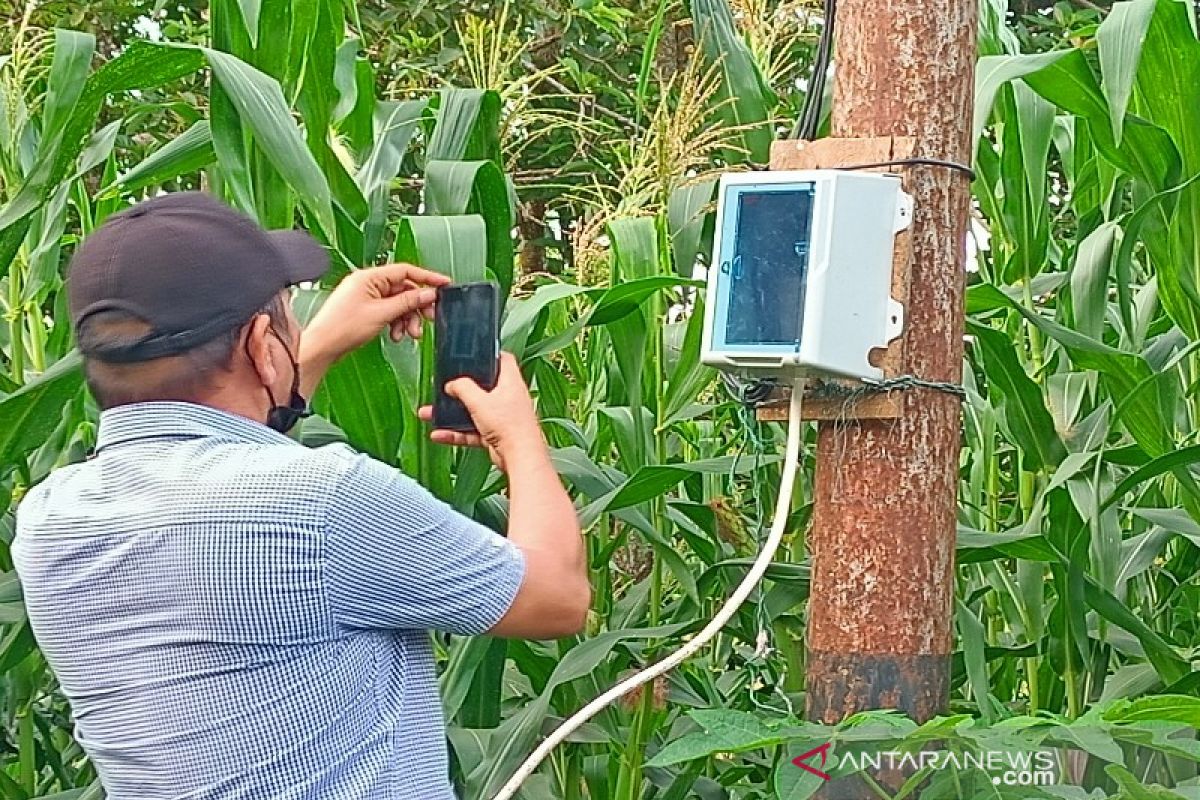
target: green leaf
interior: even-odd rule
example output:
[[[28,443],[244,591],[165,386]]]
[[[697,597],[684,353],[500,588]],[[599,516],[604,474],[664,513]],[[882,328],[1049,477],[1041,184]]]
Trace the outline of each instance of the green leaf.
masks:
[[[667,219],[675,272],[683,278],[692,278],[705,229],[708,207],[713,198],[717,183],[714,178],[701,181],[688,183],[673,190],[668,198]]]
[[[1123,497],[1141,483],[1168,472],[1178,472],[1180,468],[1190,466],[1200,461],[1200,445],[1194,445],[1169,452],[1152,460],[1124,478],[1101,504],[1098,511],[1102,511],[1121,501]]]
[[[458,719],[463,726],[471,728],[493,728],[500,724],[502,717],[502,685],[509,644],[506,639],[487,637],[474,637],[484,640],[488,645],[483,658],[473,673],[469,691],[458,713]]]
[[[296,439],[306,447],[314,448],[337,443],[345,444],[348,440],[344,432],[324,417],[315,413],[298,424]]]
[[[1200,44],[1197,40],[1187,4],[1170,0],[1161,0],[1155,4],[1142,48],[1133,98],[1134,112],[1160,126],[1182,161],[1182,175],[1190,178],[1200,174]],[[1151,228],[1142,239],[1158,276],[1159,290],[1164,308],[1193,339],[1200,333],[1200,234],[1196,221],[1200,216],[1200,184],[1189,182],[1187,188],[1179,190],[1177,202],[1161,226],[1155,216]],[[1169,175],[1162,184],[1152,184],[1155,191],[1170,188],[1178,179]],[[1156,152],[1146,143],[1136,148],[1137,154],[1151,157]],[[1169,145],[1160,143],[1158,150],[1166,150]],[[1125,136],[1130,137],[1134,131],[1130,127]]]
[[[1136,441],[1149,454],[1157,456],[1172,450],[1174,445],[1169,414],[1172,406],[1167,388],[1158,381],[1144,358],[1139,355],[1123,352],[1061,325],[1039,314],[1014,304],[1014,308],[1044,333],[1064,346],[1075,364],[1084,369],[1093,369],[1101,372],[1112,396],[1121,400],[1122,404],[1117,415],[1126,425]]]
[[[1106,721],[1120,724],[1147,721],[1177,722],[1194,729],[1200,729],[1200,698],[1180,695],[1159,695],[1121,703],[1104,713],[1103,717]]]
[[[624,281],[621,284],[602,291],[588,319],[588,325],[605,325],[622,318],[640,308],[647,299],[663,289],[674,287],[703,285],[696,281],[688,281],[672,276],[657,276]]]
[[[1018,359],[1008,336],[1001,332],[972,322],[969,327],[978,344],[986,366],[990,387],[998,392],[1002,409],[1016,445],[1020,447],[1030,468],[1057,466],[1065,454],[1065,449],[1055,428],[1053,419],[1047,409],[1039,386],[1029,377]]]
[[[11,627],[0,639],[0,675],[7,675],[15,666],[28,657],[30,653],[38,650],[29,624],[27,623]]]
[[[655,627],[610,631],[597,635],[575,646],[562,657],[539,696],[508,719],[492,732],[487,750],[488,758],[470,767],[466,782],[468,796],[491,797],[496,793],[529,752],[544,724],[551,705],[552,694],[559,686],[589,675],[596,671],[616,646],[624,641],[655,639],[672,635],[683,628],[682,623]]]
[[[26,617],[19,580],[15,572],[0,573],[0,626],[25,623]]]
[[[249,40],[252,47],[257,48],[259,36],[259,20],[262,0],[238,0],[238,4]]]
[[[1155,247],[1154,242],[1163,238],[1162,229],[1170,224],[1171,208],[1183,190],[1196,184],[1200,177],[1199,172],[1179,185],[1158,193],[1144,201],[1126,220],[1122,237],[1114,262],[1116,268],[1118,297],[1122,305],[1122,315],[1129,332],[1134,331],[1131,293],[1129,285],[1135,246],[1142,240],[1153,253]],[[1191,304],[1183,287],[1188,281],[1186,263],[1178,264],[1171,260],[1161,261],[1155,259],[1156,280],[1166,286],[1166,311],[1192,339],[1200,335],[1200,311]]]
[[[675,464],[646,466],[641,468],[605,500],[604,509],[610,511],[639,504],[665,493],[690,476],[696,474],[727,475],[734,471],[745,472],[753,467],[753,460],[745,458],[739,459],[734,456],[724,456],[716,458],[699,460]],[[760,467],[779,462],[779,456],[761,457],[758,461]]]
[[[427,158],[431,160],[491,160],[500,166],[499,124],[501,101],[497,93],[489,90],[449,88],[440,93],[436,110],[436,123],[428,145]]]
[[[1168,132],[1162,128],[1134,117],[1127,118],[1121,146],[1117,145],[1112,129],[1111,116],[1105,97],[1087,59],[1080,50],[1070,50],[1040,70],[1024,75],[1024,81],[1040,94],[1064,110],[1084,118],[1096,147],[1110,163],[1132,172],[1145,181],[1156,191],[1161,191],[1174,183],[1180,172],[1179,152]]]
[[[1111,269],[1114,243],[1121,227],[1112,221],[1103,223],[1085,237],[1078,247],[1070,279],[1072,306],[1074,314],[1075,328],[1085,335],[1098,340],[1103,335],[1107,306],[1108,279]]]
[[[692,0],[691,8],[696,30],[696,39],[704,53],[708,64],[718,64],[722,77],[714,102],[726,125],[740,130],[741,145],[745,153],[728,153],[729,160],[735,163],[747,160],[759,164],[766,164],[773,135],[769,123],[769,104],[774,101],[749,48],[737,29],[727,0]]]
[[[69,120],[74,114],[85,89],[95,46],[95,37],[87,33],[56,28],[54,32],[54,55],[51,65],[45,99],[41,141],[39,143],[39,160],[51,155],[63,143],[62,138]]]
[[[119,176],[113,183],[101,190],[100,194],[115,194],[117,188],[129,193],[136,193],[148,187],[165,183],[181,176],[196,172],[211,164],[216,159],[209,120],[202,120],[196,122],[181,135],[169,141],[163,146]]]
[[[391,104],[386,101],[377,101],[375,95],[375,72],[369,59],[359,56],[355,61],[354,77],[355,85],[355,105],[344,118],[337,120],[337,131],[348,139],[352,152],[358,155],[365,153],[374,146],[375,134],[374,118],[383,107]],[[426,104],[424,100],[404,102],[419,102],[423,108]]]
[[[1184,511],[1177,509],[1135,507],[1129,510],[1134,514],[1168,531],[1187,538],[1196,546],[1200,548],[1200,525]]]
[[[325,176],[309,149],[289,109],[278,82],[269,76],[231,55],[206,47],[204,51],[212,68],[214,79],[220,83],[240,119],[253,134],[262,153],[294,191],[301,204],[309,214],[310,227],[318,229],[328,243],[336,247],[338,241],[330,188]]]
[[[331,110],[330,116],[332,123],[340,123],[354,110],[359,100],[359,93],[356,73],[359,61],[358,54],[361,44],[359,40],[350,38],[343,41],[337,48],[332,79],[337,96],[336,102]]]
[[[391,181],[398,175],[417,124],[428,103],[423,100],[379,103],[375,113],[375,138],[370,151],[355,177],[361,191],[369,207],[369,215],[364,228],[364,250],[371,255],[378,251],[386,224]]]
[[[980,138],[1001,87],[1011,81],[1039,71],[1056,62],[1065,55],[1065,50],[1031,55],[1021,55],[985,56],[979,59],[975,71],[974,112],[971,142],[977,142]]]
[[[1105,705],[1114,700],[1136,696],[1162,686],[1161,680],[1151,664],[1128,664],[1119,668],[1106,679],[1103,692],[1100,699],[1100,704]]]
[[[704,323],[704,307],[702,298],[697,296],[686,325],[684,337],[679,349],[677,359],[668,381],[662,416],[667,423],[674,420],[679,413],[696,401],[700,394],[715,379],[715,370],[699,362],[699,355]]]
[[[451,647],[448,661],[439,678],[439,693],[442,699],[443,712],[446,720],[454,720],[467,696],[475,673],[487,656],[494,639],[484,636],[456,637]]]
[[[345,12],[341,0],[319,0],[316,23],[303,58],[304,70],[296,105],[301,114],[307,149],[320,168],[338,212],[338,245],[347,261],[356,264],[366,263],[368,256],[362,250],[361,227],[370,215],[367,202],[331,145],[330,132],[338,96],[335,84],[338,54],[345,34]],[[282,75],[287,67],[282,63],[277,70],[268,71],[273,75]],[[279,56],[285,60],[291,55],[280,48]],[[286,11],[287,3],[280,9]]]
[[[1003,558],[1016,558],[1028,561],[1051,562],[1060,560],[1061,556],[1042,534],[1018,532],[991,533],[959,526],[957,536],[957,559],[960,564],[978,563]]]
[[[1111,763],[1119,763],[1123,761],[1123,753],[1120,747],[1105,729],[1090,722],[1079,720],[1073,722],[1056,724],[1051,733],[1051,737]]]
[[[1119,592],[1127,581],[1145,572],[1154,562],[1172,537],[1171,532],[1161,528],[1152,529],[1124,540],[1120,543],[1119,566],[1113,582]]]
[[[446,215],[477,214],[484,219],[487,235],[487,268],[501,286],[501,296],[506,297],[510,291],[513,275],[513,247],[510,221],[512,213],[509,203],[507,184],[500,169],[491,161],[450,161],[435,160],[427,162],[425,192],[426,212],[431,215]]]
[[[62,421],[62,412],[78,394],[83,384],[81,360],[77,353],[72,353],[51,366],[45,373],[35,378],[16,391],[0,400],[0,465],[10,465],[18,462],[24,455],[45,443]]]
[[[526,342],[534,326],[546,308],[560,301],[588,292],[587,287],[563,283],[552,283],[537,287],[532,296],[527,298],[511,299],[506,306],[506,311],[501,330],[501,341],[504,349],[515,354],[519,359],[523,355]]]
[[[683,736],[669,743],[647,762],[647,766],[668,766],[723,752],[733,753],[775,745],[785,741],[786,737],[778,728],[770,727],[752,713],[732,709],[701,709],[688,712],[688,716],[700,726],[701,731]]]
[[[353,447],[385,463],[396,464],[403,423],[401,401],[394,371],[384,357],[380,340],[376,339],[345,356],[330,368],[313,400],[314,410],[326,417],[342,430]]]
[[[1037,227],[1044,227],[1045,210],[1044,206],[1047,182],[1047,165],[1055,116],[1055,108],[1022,83],[1012,85],[1017,116],[1016,121],[1020,136],[1020,151],[1025,180],[1025,190],[1032,207],[1025,213],[1036,220]]]
[[[29,217],[57,191],[65,177],[73,171],[80,154],[94,131],[97,119],[106,98],[114,93],[153,88],[196,71],[203,63],[203,56],[198,50],[151,43],[135,39],[120,55],[106,63],[84,81],[78,94],[66,87],[56,94],[47,112],[56,127],[45,130],[55,132],[44,137],[39,147],[36,161],[13,198],[0,212],[0,274],[6,272],[25,236],[30,224]],[[90,56],[91,36],[66,34],[61,40],[63,57],[69,62],[57,75],[64,81],[77,81],[82,79],[77,66],[81,51],[86,50]]]
[[[807,800],[815,795],[826,783],[823,778],[795,765],[792,760],[809,752],[820,742],[813,740],[805,740],[798,743],[790,743],[786,748],[784,754],[775,770],[773,778],[774,797],[778,800]],[[819,759],[811,764],[819,768]]]
[[[1089,606],[1108,621],[1134,636],[1145,650],[1147,657],[1154,666],[1164,683],[1170,684],[1181,679],[1190,672],[1190,665],[1156,632],[1151,629],[1126,606],[1089,576],[1084,576],[1084,593]]]
[[[1105,96],[1109,104],[1115,143],[1120,146],[1123,134],[1125,114],[1138,70],[1142,47],[1158,0],[1132,0],[1128,2],[1114,3],[1109,13],[1096,31],[1096,39]]]
[[[411,263],[448,275],[457,283],[483,281],[486,276],[487,231],[484,219],[478,215],[462,215],[458,216],[407,216],[401,218],[397,232],[394,260]]]
[[[638,449],[622,454],[635,466],[645,464],[648,459],[644,443],[642,407],[644,370],[651,356],[647,353],[651,313],[639,303],[636,309],[607,323],[612,343],[612,352],[624,390],[624,402],[637,410],[632,419],[639,432],[635,439]],[[612,244],[612,282],[616,285],[653,276],[659,272],[658,221],[652,216],[616,218],[607,225]],[[598,304],[590,318],[593,324],[602,311]]]
[[[1159,785],[1148,785],[1139,779],[1123,766],[1116,764],[1110,764],[1105,767],[1105,772],[1120,786],[1121,794],[1117,796],[1122,800],[1188,800],[1185,796],[1169,790]]]
[[[955,625],[961,642],[965,665],[972,695],[977,707],[989,722],[993,721],[994,715],[989,697],[990,684],[986,653],[986,634],[983,624],[970,608],[958,600],[956,606]]]

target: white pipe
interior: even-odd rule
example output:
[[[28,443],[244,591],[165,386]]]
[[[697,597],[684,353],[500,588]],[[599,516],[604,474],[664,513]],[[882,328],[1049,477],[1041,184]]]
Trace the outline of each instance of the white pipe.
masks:
[[[759,583],[772,561],[784,534],[789,513],[794,483],[799,463],[802,424],[801,418],[804,377],[794,380],[789,412],[786,451],[775,514],[766,542],[750,569],[725,603],[703,630],[674,653],[624,680],[593,700],[560,725],[536,748],[495,796],[493,800],[511,800],[524,782],[553,750],[594,715],[626,694],[672,669],[697,652],[725,626]]]

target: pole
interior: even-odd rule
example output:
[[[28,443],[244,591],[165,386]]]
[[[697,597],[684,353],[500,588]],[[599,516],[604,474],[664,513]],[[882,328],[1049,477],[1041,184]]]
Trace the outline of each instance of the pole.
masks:
[[[943,709],[948,701],[952,636],[956,507],[961,424],[960,400],[951,394],[923,388],[901,391],[898,419],[820,423],[818,439],[814,519],[811,534],[813,576],[808,611],[807,717],[834,724],[853,712],[874,708],[897,708],[923,722]],[[969,164],[977,17],[976,0],[913,0],[888,4],[870,0],[838,0],[832,134],[841,137],[914,136],[914,155]],[[969,207],[969,181],[961,172],[917,165],[908,169],[907,190],[915,196],[910,295],[906,323],[903,372],[931,381],[960,382],[963,354],[965,238]]]

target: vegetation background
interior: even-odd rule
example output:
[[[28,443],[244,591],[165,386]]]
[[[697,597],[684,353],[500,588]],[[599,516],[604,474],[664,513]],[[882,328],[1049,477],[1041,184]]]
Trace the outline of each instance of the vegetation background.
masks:
[[[791,136],[807,102],[827,120],[829,96],[806,96],[824,15],[816,0],[532,0],[520,4],[447,0],[8,1],[0,48],[0,799],[103,797],[93,769],[72,738],[69,710],[30,634],[8,548],[21,495],[55,467],[83,458],[94,439],[97,411],[83,386],[66,319],[63,273],[72,248],[109,214],[156,192],[206,187],[273,228],[303,223],[335,253],[334,275],[392,258],[418,261],[463,279],[493,277],[507,296],[503,338],[532,381],[558,464],[586,524],[596,601],[586,637],[548,643],[439,638],[438,651],[455,780],[466,800],[490,797],[544,731],[610,684],[695,630],[740,577],[756,551],[778,477],[777,428],[761,424],[697,358],[701,301],[693,277],[710,243],[714,175],[764,163],[770,139]],[[879,797],[907,797],[926,778],[923,798],[1200,798],[1200,671],[1200,350],[1200,47],[1193,4],[1176,0],[1130,0],[1114,3],[981,0],[968,356],[961,471],[954,676],[950,715],[921,726],[881,710],[830,728],[802,723],[809,483],[798,486],[785,559],[712,648],[672,676],[585,726],[526,786],[526,799],[809,798],[820,783],[789,760],[827,739],[840,754],[934,742],[953,750],[1053,748],[1054,786],[1006,788],[971,770],[918,773],[900,792],[877,786]],[[310,445],[339,439],[411,473],[461,510],[499,528],[504,519],[503,481],[484,456],[430,447],[414,411],[430,384],[429,347],[379,341],[343,361],[329,375],[299,436]],[[320,286],[296,295],[302,319],[323,300]]]

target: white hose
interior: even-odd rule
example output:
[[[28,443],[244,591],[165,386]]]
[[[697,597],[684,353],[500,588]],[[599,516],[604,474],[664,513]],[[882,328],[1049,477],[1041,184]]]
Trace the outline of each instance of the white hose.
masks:
[[[789,412],[786,451],[775,514],[766,542],[749,571],[711,621],[693,638],[672,654],[624,680],[590,702],[552,732],[521,765],[492,800],[511,800],[524,782],[554,749],[597,713],[626,694],[672,669],[697,652],[725,626],[759,583],[772,561],[785,532],[800,455],[802,402],[804,379],[800,377],[794,380]]]

